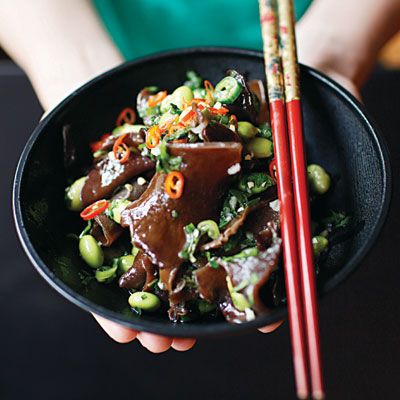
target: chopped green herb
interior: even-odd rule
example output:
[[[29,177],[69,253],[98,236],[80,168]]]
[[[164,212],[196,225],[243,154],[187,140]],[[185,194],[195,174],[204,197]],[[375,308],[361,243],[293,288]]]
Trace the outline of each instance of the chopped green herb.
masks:
[[[225,227],[228,223],[247,208],[255,204],[259,201],[259,198],[249,200],[249,194],[235,189],[230,189],[228,194],[224,201],[222,210],[220,216],[219,227],[221,228]]]
[[[172,114],[176,114],[179,115],[183,112],[182,111],[178,106],[173,103],[170,103],[170,108],[169,112]]]
[[[159,145],[159,155],[155,158],[157,158],[157,163],[156,170],[159,172],[163,172],[168,173],[175,170],[175,171],[180,169],[181,161],[182,163],[182,158],[180,157],[174,157],[170,156],[168,152],[167,145],[164,141],[161,141]]]
[[[267,173],[261,172],[256,172],[250,174],[244,175],[239,182],[238,186],[240,190],[244,191],[250,195],[254,194],[258,194],[264,191],[270,187],[275,185],[274,181]]]
[[[343,212],[339,212],[331,211],[331,215],[324,219],[323,219],[322,223],[328,228],[333,229],[343,228],[347,226],[350,220],[350,217],[348,216]]]
[[[271,126],[268,125],[264,123],[263,123],[259,125],[259,131],[260,129],[259,136],[260,136],[267,139],[271,140],[272,138],[272,131]]]
[[[231,256],[225,257],[223,257],[223,260],[226,261],[232,261],[238,259],[242,259],[247,258],[252,256],[256,256],[258,255],[258,251],[257,247],[253,247],[242,250],[241,252]]]
[[[93,222],[92,220],[89,220],[86,226],[79,236],[79,240],[80,239],[88,233],[89,233],[92,228]]]
[[[176,210],[172,210],[171,213],[171,214],[174,219],[178,218],[179,214]]]
[[[184,230],[186,236],[186,240],[185,244],[183,248],[179,253],[179,257],[185,260],[188,260],[193,263],[196,261],[196,257],[194,255],[201,236],[200,230],[196,228],[194,224],[185,225]]]

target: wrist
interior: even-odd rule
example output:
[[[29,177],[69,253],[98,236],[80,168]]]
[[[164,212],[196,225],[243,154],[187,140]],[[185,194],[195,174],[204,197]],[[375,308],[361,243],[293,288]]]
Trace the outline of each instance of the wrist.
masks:
[[[116,49],[113,48],[108,51],[101,52],[101,50],[97,49],[103,55],[92,54],[81,49],[74,49],[74,54],[69,53],[68,57],[56,59],[50,55],[42,55],[40,62],[29,62],[27,67],[22,66],[27,74],[38,97],[41,104],[46,111],[52,108],[76,89],[96,76],[118,65],[123,62],[123,58]]]

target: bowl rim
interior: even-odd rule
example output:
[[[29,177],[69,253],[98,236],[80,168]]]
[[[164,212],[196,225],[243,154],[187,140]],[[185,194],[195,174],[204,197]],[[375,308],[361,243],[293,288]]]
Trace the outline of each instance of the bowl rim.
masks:
[[[25,252],[35,268],[48,284],[64,297],[85,311],[93,313],[135,330],[143,330],[157,334],[174,337],[201,337],[243,333],[277,321],[285,317],[287,313],[285,306],[278,307],[269,314],[261,316],[252,321],[241,324],[219,323],[208,322],[201,324],[177,324],[151,321],[143,319],[133,321],[126,318],[121,314],[99,305],[76,292],[55,275],[37,253],[30,239],[24,223],[20,200],[21,186],[26,164],[33,146],[51,120],[55,117],[76,97],[106,78],[111,78],[115,74],[129,69],[133,66],[153,61],[194,54],[202,54],[206,55],[221,54],[258,58],[261,62],[264,56],[260,51],[228,47],[207,46],[179,49],[154,54],[127,62],[104,72],[78,88],[64,99],[41,120],[29,138],[23,150],[18,163],[13,184],[13,196],[12,200],[14,221],[19,239]],[[382,166],[384,186],[382,195],[383,201],[379,210],[379,218],[374,227],[369,233],[363,246],[355,252],[342,269],[334,275],[330,279],[319,292],[320,297],[330,291],[354,272],[375,243],[385,223],[389,208],[392,193],[391,170],[388,147],[382,134],[373,119],[362,104],[350,93],[337,83],[322,73],[310,67],[301,65],[302,70],[328,87],[346,102],[364,124],[370,135],[379,154]]]

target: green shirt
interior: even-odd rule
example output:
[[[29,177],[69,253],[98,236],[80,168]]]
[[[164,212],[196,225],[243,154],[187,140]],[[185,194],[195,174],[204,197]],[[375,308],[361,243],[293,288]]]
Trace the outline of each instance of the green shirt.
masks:
[[[228,46],[262,50],[262,42],[259,21],[258,0],[92,0],[105,26],[116,44],[124,56],[128,60],[161,51],[194,46]],[[311,0],[296,0],[296,17],[299,18],[307,8]]]

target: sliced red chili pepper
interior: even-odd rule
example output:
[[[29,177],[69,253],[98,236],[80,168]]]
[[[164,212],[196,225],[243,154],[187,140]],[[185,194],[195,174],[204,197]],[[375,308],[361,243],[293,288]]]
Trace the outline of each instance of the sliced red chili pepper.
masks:
[[[184,178],[181,172],[175,171],[171,171],[173,172],[168,173],[164,184],[166,192],[171,199],[177,199],[181,197],[183,192],[184,184]]]
[[[94,218],[98,215],[102,213],[107,209],[108,205],[108,201],[104,199],[102,199],[92,204],[84,209],[80,214],[81,218],[86,221],[90,220]]]
[[[174,122],[176,118],[176,116],[171,116],[168,120],[163,123],[159,125],[159,129],[161,133],[162,133],[169,129]]]
[[[124,134],[120,136],[119,136],[117,140],[115,142],[113,146],[113,152],[115,159],[119,161],[122,164],[126,162],[129,158],[131,151],[124,141],[128,134]]]
[[[167,91],[161,91],[153,95],[149,96],[148,102],[148,106],[150,107],[154,107],[162,101],[167,95]]]
[[[93,153],[94,153],[99,150],[102,146],[104,142],[110,135],[110,133],[106,133],[101,136],[99,141],[97,141],[90,143],[90,148]]]
[[[208,96],[212,99],[214,99],[213,95],[214,91],[214,87],[213,86],[208,80],[204,80],[204,86]]]
[[[147,133],[146,138],[146,146],[151,149],[156,147],[159,143],[160,142],[161,134],[159,127],[157,125],[153,125],[155,126],[150,127]]]
[[[227,114],[229,110],[227,108],[223,107],[218,108],[210,107],[208,108],[211,114],[218,115],[223,115]]]
[[[277,173],[276,160],[274,159],[270,162],[269,167],[269,173],[272,179],[276,182],[277,180]]]
[[[185,124],[191,120],[196,116],[196,112],[194,110],[190,110],[187,114],[184,115],[180,121]]]
[[[136,113],[132,108],[128,107],[126,108],[124,108],[120,113],[116,121],[116,126],[120,126],[125,123],[130,124],[134,124],[136,120]]]

